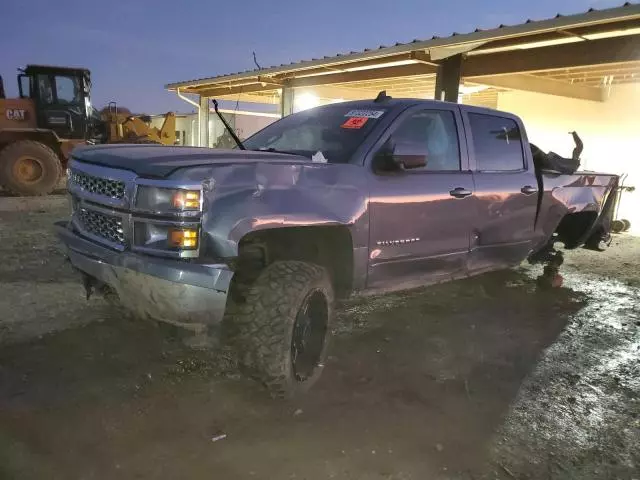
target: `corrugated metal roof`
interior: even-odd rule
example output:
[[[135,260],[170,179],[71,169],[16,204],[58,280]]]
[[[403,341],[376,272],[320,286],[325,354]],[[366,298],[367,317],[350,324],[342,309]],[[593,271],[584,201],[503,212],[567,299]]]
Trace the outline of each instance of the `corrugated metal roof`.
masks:
[[[443,37],[433,36],[429,39],[418,39],[405,43],[398,42],[394,45],[390,46],[381,45],[376,48],[367,48],[361,51],[352,51],[348,53],[338,53],[333,56],[325,56],[320,59],[316,58],[272,66],[260,69],[254,69],[211,77],[207,77],[168,84],[164,87],[170,89],[195,86],[241,79],[244,77],[267,76],[314,67],[389,55],[416,50],[424,50],[428,48],[443,47],[481,41],[486,41],[528,35],[565,28],[601,23],[606,23],[627,18],[631,16],[640,16],[640,4],[627,2],[620,6],[607,9],[597,9],[591,8],[585,12],[569,15],[557,14],[553,17],[542,20],[536,20],[528,19],[523,23],[515,25],[506,25],[502,24],[492,29],[484,29],[476,28],[473,32],[463,33],[453,32],[449,37]]]

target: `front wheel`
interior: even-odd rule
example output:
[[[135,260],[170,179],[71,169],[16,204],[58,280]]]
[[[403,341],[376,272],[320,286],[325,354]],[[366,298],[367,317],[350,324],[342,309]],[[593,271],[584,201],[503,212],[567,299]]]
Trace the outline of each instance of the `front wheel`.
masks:
[[[62,174],[62,166],[56,153],[48,146],[40,142],[29,140],[21,140],[6,146],[0,153],[0,184],[12,193],[25,196],[44,195],[52,192],[56,186]]]
[[[318,265],[297,261],[278,261],[267,267],[247,290],[241,302],[234,306],[229,328],[233,331],[241,365],[266,386],[274,396],[290,397],[309,389],[319,378],[324,366],[333,318],[334,302],[333,288],[328,272]]]

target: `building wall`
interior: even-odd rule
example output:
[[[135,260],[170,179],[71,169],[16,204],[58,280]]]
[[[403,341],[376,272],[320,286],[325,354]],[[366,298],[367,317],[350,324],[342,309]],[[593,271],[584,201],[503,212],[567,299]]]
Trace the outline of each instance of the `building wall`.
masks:
[[[276,120],[276,118],[255,115],[223,113],[224,117],[240,139],[244,140]],[[210,133],[209,136],[209,146],[214,147],[216,146],[220,138],[225,132],[225,128],[221,121],[215,114],[211,114],[209,122]]]
[[[279,119],[272,117],[245,115],[236,115],[236,126],[238,134],[241,139],[245,139]]]
[[[223,113],[225,118],[241,139],[247,138],[276,120],[277,118],[264,116],[241,114]],[[176,130],[178,133],[179,144],[191,146],[198,144],[198,115],[194,113],[180,115],[176,117]],[[220,137],[224,132],[224,126],[216,115],[212,113],[209,119],[209,146],[213,147],[217,144]],[[162,126],[163,118],[161,115],[152,117],[151,125],[158,128]]]
[[[520,116],[525,123],[530,141],[545,151],[552,150],[564,156],[572,155],[573,141],[568,132],[576,130],[582,138],[585,147],[582,156],[581,170],[588,170],[620,174],[629,173],[626,184],[636,186],[637,190],[632,193],[624,193],[620,205],[619,218],[629,219],[632,223],[632,231],[640,234],[640,169],[640,84],[629,84],[613,87],[609,99],[602,103],[527,92],[510,92],[500,93],[498,99],[498,109],[514,113]]]
[[[197,140],[197,115],[193,114],[188,114],[186,115],[182,114],[176,116],[176,128],[178,144],[183,145],[193,145]],[[151,126],[161,129],[164,119],[164,115],[158,115],[156,116],[152,116],[151,121]]]

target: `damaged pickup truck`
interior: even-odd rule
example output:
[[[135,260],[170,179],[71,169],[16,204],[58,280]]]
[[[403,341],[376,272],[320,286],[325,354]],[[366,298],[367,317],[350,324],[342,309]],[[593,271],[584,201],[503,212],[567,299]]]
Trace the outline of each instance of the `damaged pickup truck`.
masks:
[[[435,101],[392,99],[382,94],[375,100],[331,104],[287,116],[230,150],[142,145],[111,145],[75,149],[69,168],[68,185],[72,206],[71,219],[56,225],[72,265],[82,273],[87,291],[104,293],[138,315],[191,328],[201,335],[233,344],[242,365],[276,393],[289,395],[308,388],[321,374],[332,324],[335,299],[355,294],[404,289],[516,266],[524,260],[546,263],[553,278],[562,257],[553,247],[603,249],[608,242],[617,176],[587,172],[568,174],[545,169],[543,152],[529,144],[522,121],[514,115],[487,109]]]

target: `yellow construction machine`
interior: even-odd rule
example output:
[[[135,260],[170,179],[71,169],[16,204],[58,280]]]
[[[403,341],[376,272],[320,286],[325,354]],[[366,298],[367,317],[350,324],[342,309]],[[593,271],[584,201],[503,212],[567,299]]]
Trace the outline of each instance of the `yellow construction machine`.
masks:
[[[18,80],[19,98],[5,98],[3,85],[0,77],[0,186],[14,193],[22,195],[42,195],[51,192],[57,184],[66,166],[70,152],[77,144],[116,143],[150,143],[173,145],[176,141],[174,113],[167,113],[160,129],[150,126],[150,117],[120,113],[113,102],[102,115],[92,107],[90,100],[91,83],[88,69],[37,65],[29,65],[19,71]]]
[[[175,131],[176,118],[174,112],[169,112],[164,115],[164,120],[160,129],[151,126],[151,117],[144,115],[140,115],[136,116],[118,109],[116,102],[110,102],[107,109],[101,113],[101,118],[105,125],[106,143],[153,143],[167,145],[174,145],[176,142],[176,129]]]

